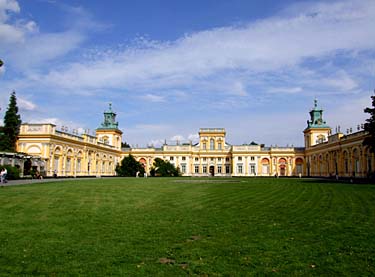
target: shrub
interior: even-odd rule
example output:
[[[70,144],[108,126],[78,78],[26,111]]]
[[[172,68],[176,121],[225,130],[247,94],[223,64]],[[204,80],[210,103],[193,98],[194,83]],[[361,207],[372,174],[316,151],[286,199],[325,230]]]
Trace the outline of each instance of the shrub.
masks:
[[[5,177],[9,180],[13,180],[20,179],[20,170],[16,167],[15,167],[8,165],[4,165],[0,167],[2,168],[6,168],[7,170],[7,177]]]

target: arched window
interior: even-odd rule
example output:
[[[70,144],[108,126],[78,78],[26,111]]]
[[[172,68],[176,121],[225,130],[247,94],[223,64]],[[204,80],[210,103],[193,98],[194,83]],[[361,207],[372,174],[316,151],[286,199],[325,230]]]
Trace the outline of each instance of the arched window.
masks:
[[[145,158],[141,158],[139,161],[142,165],[145,169],[146,167],[146,159]]]
[[[301,158],[297,158],[295,161],[296,167],[296,171],[297,175],[302,174],[303,174],[303,159]]]
[[[261,160],[262,168],[262,174],[267,175],[268,175],[270,170],[269,166],[270,162],[268,158],[264,158]]]

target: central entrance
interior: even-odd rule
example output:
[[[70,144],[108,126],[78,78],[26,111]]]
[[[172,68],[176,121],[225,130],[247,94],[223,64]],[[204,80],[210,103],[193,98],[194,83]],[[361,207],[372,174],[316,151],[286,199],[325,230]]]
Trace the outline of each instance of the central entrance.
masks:
[[[215,172],[214,174],[214,166],[210,166],[209,168],[209,172],[211,176],[214,176]]]

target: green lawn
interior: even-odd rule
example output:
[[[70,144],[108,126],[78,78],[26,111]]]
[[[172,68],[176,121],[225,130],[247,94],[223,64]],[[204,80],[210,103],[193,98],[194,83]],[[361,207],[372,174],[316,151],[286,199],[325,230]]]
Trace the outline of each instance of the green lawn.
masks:
[[[332,183],[294,179],[214,179],[115,178],[109,179],[77,180],[0,188],[0,276],[31,275],[63,276],[70,275],[105,276],[111,275],[142,276],[179,276],[183,275],[234,276],[274,274],[285,275],[337,275],[358,276],[375,275],[375,186]]]

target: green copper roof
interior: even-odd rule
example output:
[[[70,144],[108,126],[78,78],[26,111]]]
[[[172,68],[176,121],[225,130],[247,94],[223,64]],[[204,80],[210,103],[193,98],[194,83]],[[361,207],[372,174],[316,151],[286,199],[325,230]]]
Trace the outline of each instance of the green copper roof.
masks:
[[[104,114],[104,121],[98,129],[118,129],[118,122],[116,122],[116,113],[113,112],[111,103],[109,103],[109,107],[108,111],[105,111]]]
[[[330,128],[326,123],[326,122],[323,118],[322,113],[323,115],[323,110],[318,108],[317,105],[317,99],[315,99],[314,102],[314,107],[310,112],[310,120],[307,121],[307,125],[308,125],[306,129],[313,128]]]

